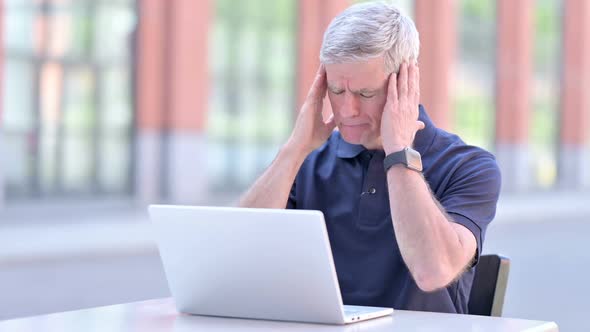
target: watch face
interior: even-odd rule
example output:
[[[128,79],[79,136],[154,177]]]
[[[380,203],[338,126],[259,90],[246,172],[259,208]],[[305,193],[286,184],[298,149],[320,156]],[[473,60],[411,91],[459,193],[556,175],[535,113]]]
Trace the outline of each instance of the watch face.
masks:
[[[410,148],[406,148],[406,153],[407,167],[415,170],[421,172],[422,170],[422,164],[421,157],[420,153]]]

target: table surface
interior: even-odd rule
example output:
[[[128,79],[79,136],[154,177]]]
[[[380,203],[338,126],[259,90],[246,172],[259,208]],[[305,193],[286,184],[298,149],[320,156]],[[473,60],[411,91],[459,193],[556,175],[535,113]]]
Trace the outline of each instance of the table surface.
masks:
[[[81,310],[2,321],[0,321],[0,332],[17,332],[40,331],[50,332],[89,331],[138,331],[149,332],[211,330],[222,331],[226,330],[253,331],[412,331],[475,331],[479,332],[498,331],[558,331],[557,325],[553,322],[536,321],[506,318],[395,310],[392,316],[341,326],[303,323],[225,318],[179,314],[176,310],[172,299],[167,298]]]

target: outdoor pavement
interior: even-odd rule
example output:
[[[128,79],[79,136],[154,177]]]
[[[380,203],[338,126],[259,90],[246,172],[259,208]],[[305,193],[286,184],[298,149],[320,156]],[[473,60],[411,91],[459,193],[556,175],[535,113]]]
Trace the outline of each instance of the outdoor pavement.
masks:
[[[170,296],[144,208],[124,201],[85,204],[81,203],[71,207],[67,201],[61,209],[54,204],[44,208],[31,209],[25,205],[0,211],[0,320],[10,318]],[[590,331],[590,325],[586,319],[590,294],[590,252],[584,246],[590,233],[590,193],[548,193],[514,197],[503,197],[499,205],[497,218],[489,228],[484,246],[484,253],[499,253],[511,258],[511,268],[503,316],[558,322],[561,331]]]

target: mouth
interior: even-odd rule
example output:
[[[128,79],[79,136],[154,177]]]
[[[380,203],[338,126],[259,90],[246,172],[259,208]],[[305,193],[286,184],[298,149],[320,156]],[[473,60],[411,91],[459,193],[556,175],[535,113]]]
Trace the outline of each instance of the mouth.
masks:
[[[354,128],[355,127],[360,127],[369,125],[367,123],[353,124],[346,124],[342,123],[341,126]]]

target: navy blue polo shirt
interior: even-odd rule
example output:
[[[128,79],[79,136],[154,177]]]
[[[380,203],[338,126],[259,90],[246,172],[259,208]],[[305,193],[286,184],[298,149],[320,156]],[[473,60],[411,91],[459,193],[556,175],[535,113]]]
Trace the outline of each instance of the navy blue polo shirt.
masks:
[[[447,287],[433,292],[424,292],[418,288],[400,254],[391,218],[386,176],[383,166],[384,152],[379,150],[367,150],[361,145],[353,145],[344,141],[339,132],[335,131],[326,143],[307,157],[297,175],[289,197],[287,208],[319,210],[324,214],[344,304],[390,307],[400,309],[460,313],[466,313],[474,271],[473,267],[467,270],[458,280]],[[467,145],[458,137],[434,126],[421,105],[419,119],[425,123],[425,128],[417,133],[413,146],[422,156],[424,177],[436,198],[454,222],[461,224],[473,233],[477,241],[477,257],[481,251],[485,231],[490,221],[494,218],[501,182],[499,170],[493,155],[477,147]]]

